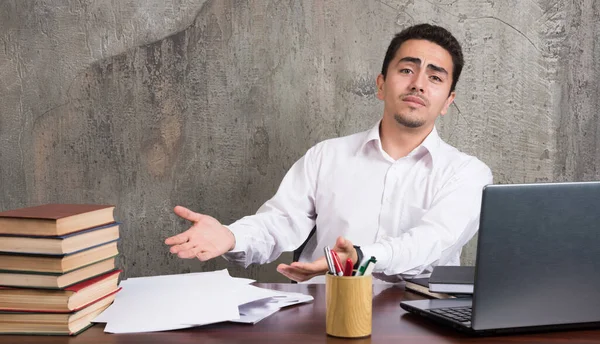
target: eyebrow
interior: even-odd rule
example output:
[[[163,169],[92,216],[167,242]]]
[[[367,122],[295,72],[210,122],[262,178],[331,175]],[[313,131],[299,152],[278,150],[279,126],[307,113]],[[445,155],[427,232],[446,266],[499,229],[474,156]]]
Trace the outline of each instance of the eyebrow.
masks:
[[[420,58],[412,57],[409,56],[401,58],[398,62],[398,64],[402,62],[407,62],[412,63],[418,65],[420,65],[422,61],[421,60]],[[427,68],[436,72],[442,73],[447,75],[449,74],[447,70],[442,67],[435,65],[431,64],[427,64]]]

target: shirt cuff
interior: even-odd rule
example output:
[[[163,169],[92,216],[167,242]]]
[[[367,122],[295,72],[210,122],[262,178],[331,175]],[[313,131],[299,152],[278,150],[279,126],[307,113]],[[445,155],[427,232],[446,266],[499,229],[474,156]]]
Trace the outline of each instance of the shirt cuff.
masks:
[[[234,225],[224,226],[231,231],[234,236],[235,240],[235,244],[234,248],[230,251],[221,256],[228,261],[236,263],[241,263],[245,265],[246,257],[246,249],[249,243],[247,239],[243,233],[244,231],[237,226]]]
[[[374,243],[367,245],[361,245],[360,247],[363,253],[363,258],[370,258],[371,256],[375,257],[377,261],[374,268],[374,272],[383,272],[388,266],[390,262],[391,258],[386,247],[383,243]]]
[[[228,252],[245,252],[248,245],[249,244],[247,239],[244,234],[244,230],[239,228],[239,226],[235,226],[234,224],[227,226],[223,226],[230,230],[234,236],[235,241],[235,245],[233,249]]]

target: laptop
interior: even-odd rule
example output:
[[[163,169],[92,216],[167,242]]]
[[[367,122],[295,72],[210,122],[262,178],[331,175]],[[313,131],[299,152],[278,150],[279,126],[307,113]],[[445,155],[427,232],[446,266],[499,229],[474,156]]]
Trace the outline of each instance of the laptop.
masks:
[[[404,301],[399,304],[405,310],[453,327],[464,332],[481,335],[586,328],[600,328],[600,182],[577,182],[573,183],[553,183],[498,185],[489,185],[484,188],[482,202],[476,260],[474,291],[472,299],[445,299]]]

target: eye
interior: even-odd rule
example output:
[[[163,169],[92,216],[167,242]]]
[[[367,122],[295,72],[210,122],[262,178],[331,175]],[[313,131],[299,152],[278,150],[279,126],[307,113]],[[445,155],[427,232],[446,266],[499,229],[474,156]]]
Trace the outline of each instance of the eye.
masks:
[[[437,76],[433,75],[429,77],[431,78],[431,79],[436,82],[442,82],[442,79]]]
[[[404,69],[400,69],[399,72],[401,74],[408,74],[412,73],[412,70],[407,68],[402,68]]]

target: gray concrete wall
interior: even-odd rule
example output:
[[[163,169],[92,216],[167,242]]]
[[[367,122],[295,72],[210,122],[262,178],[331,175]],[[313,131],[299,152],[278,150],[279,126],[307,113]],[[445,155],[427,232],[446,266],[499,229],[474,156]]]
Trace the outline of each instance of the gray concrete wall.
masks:
[[[477,0],[376,1],[132,1],[0,1],[0,206],[1,210],[50,202],[116,203],[116,218],[122,222],[119,265],[125,269],[125,276],[135,276],[210,270],[228,266],[221,258],[210,262],[184,261],[171,257],[162,240],[187,228],[187,224],[173,216],[172,209],[177,203],[212,215],[226,224],[255,210],[275,192],[286,170],[312,145],[321,140],[367,129],[382,115],[382,105],[375,97],[375,81],[387,46],[394,33],[409,25],[426,21],[447,27],[462,42],[467,62],[458,86],[456,103],[438,125],[442,138],[462,150],[479,157],[492,168],[496,183],[591,180],[600,179],[600,122],[598,116],[600,93],[600,22],[600,4],[593,0],[569,2],[542,0],[521,1]],[[252,277],[261,281],[284,281],[271,265],[246,269],[229,266],[232,275]],[[473,263],[475,240],[463,252],[464,263]]]

